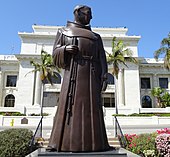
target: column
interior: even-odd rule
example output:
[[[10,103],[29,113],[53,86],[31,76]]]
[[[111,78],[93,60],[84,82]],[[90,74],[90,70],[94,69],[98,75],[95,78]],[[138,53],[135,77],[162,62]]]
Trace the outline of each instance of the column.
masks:
[[[154,87],[158,87],[159,86],[158,83],[159,85],[157,74],[155,72],[152,76],[152,88],[151,86],[152,90]],[[152,106],[154,107],[158,107],[153,105],[158,103],[157,102],[156,98],[153,97],[152,100]]]
[[[153,74],[153,84],[152,82],[153,87],[151,88],[155,87],[158,87],[159,86],[158,83],[157,74],[155,74],[157,73]]]
[[[33,96],[34,96],[34,105],[40,105],[41,103],[41,95],[42,83],[40,77],[40,72],[38,71],[36,72],[35,83],[36,81],[35,86],[35,92]]]
[[[170,90],[170,82],[168,78],[168,90]]]
[[[125,103],[124,96],[125,98],[124,91],[124,69],[120,69],[118,77],[118,106],[124,106],[125,104]]]
[[[3,82],[2,71],[0,71],[0,106],[3,106],[2,102],[3,92],[2,90],[3,88],[4,83]]]

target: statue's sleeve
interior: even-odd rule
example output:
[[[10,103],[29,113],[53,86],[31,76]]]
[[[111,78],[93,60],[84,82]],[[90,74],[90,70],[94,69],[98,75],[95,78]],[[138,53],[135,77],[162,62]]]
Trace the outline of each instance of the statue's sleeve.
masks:
[[[60,29],[59,29],[56,36],[55,42],[53,48],[53,54],[52,54],[54,65],[58,67],[59,68],[63,68],[63,70],[66,66],[67,65],[66,60],[67,60],[66,57],[65,52],[66,54],[65,50],[66,44],[65,46],[64,35],[62,34],[62,30]]]
[[[101,76],[103,80],[108,78],[105,77],[107,77],[108,69],[106,57],[106,55],[103,44],[102,40],[100,36],[101,35],[98,35],[99,39],[99,45],[98,43],[99,47],[99,54],[100,62],[102,70],[102,76]]]

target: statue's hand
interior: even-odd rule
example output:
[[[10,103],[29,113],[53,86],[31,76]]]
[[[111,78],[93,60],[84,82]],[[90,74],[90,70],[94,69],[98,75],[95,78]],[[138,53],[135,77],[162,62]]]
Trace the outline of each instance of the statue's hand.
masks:
[[[79,50],[78,46],[76,45],[68,45],[65,47],[65,51],[66,51],[72,54],[77,54]]]

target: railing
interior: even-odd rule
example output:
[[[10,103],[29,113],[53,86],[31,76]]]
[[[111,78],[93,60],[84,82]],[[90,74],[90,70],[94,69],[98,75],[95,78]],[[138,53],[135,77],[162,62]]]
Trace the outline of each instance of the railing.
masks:
[[[39,122],[35,132],[31,140],[30,145],[30,150],[32,153],[33,147],[34,145],[35,147],[35,138],[38,132],[38,131],[40,127],[40,136],[38,137],[42,138],[42,128],[43,130],[42,125],[43,115],[43,111],[44,97],[44,88],[45,84],[43,82],[42,85],[42,95],[41,110],[40,112],[41,118]]]
[[[29,144],[30,148],[30,152],[34,151],[33,150],[33,146],[35,146],[35,139],[37,134],[40,128],[40,133],[39,137],[43,138],[42,137],[42,122],[43,116],[41,116],[41,118],[38,124],[34,134],[30,142],[30,146]]]
[[[125,148],[127,145],[127,143],[121,128],[119,124],[118,120],[116,116],[114,116],[115,120],[115,136],[119,138],[120,143],[123,148]]]

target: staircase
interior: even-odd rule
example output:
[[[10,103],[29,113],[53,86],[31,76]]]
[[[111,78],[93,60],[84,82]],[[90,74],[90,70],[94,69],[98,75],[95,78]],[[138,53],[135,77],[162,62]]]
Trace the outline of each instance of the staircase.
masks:
[[[108,139],[109,145],[115,148],[120,148],[121,147],[120,142],[118,138],[119,137],[108,136]]]
[[[108,139],[109,145],[115,148],[120,148],[121,147],[119,139],[117,137],[109,136],[108,135]],[[50,139],[45,139],[41,138],[43,139],[39,139],[37,143],[38,143],[40,147],[45,148],[48,146],[49,140]]]
[[[38,141],[40,148],[37,150],[26,156],[27,157],[59,157],[59,156],[62,157],[81,157],[79,156],[86,157],[139,157],[139,156],[130,152],[123,148],[122,149],[119,141],[118,138],[116,138],[112,136],[108,136],[108,141],[110,146],[114,147],[113,150],[106,151],[102,152],[90,152],[82,153],[64,152],[47,152],[45,148],[48,146],[49,140],[50,139],[39,139]]]

